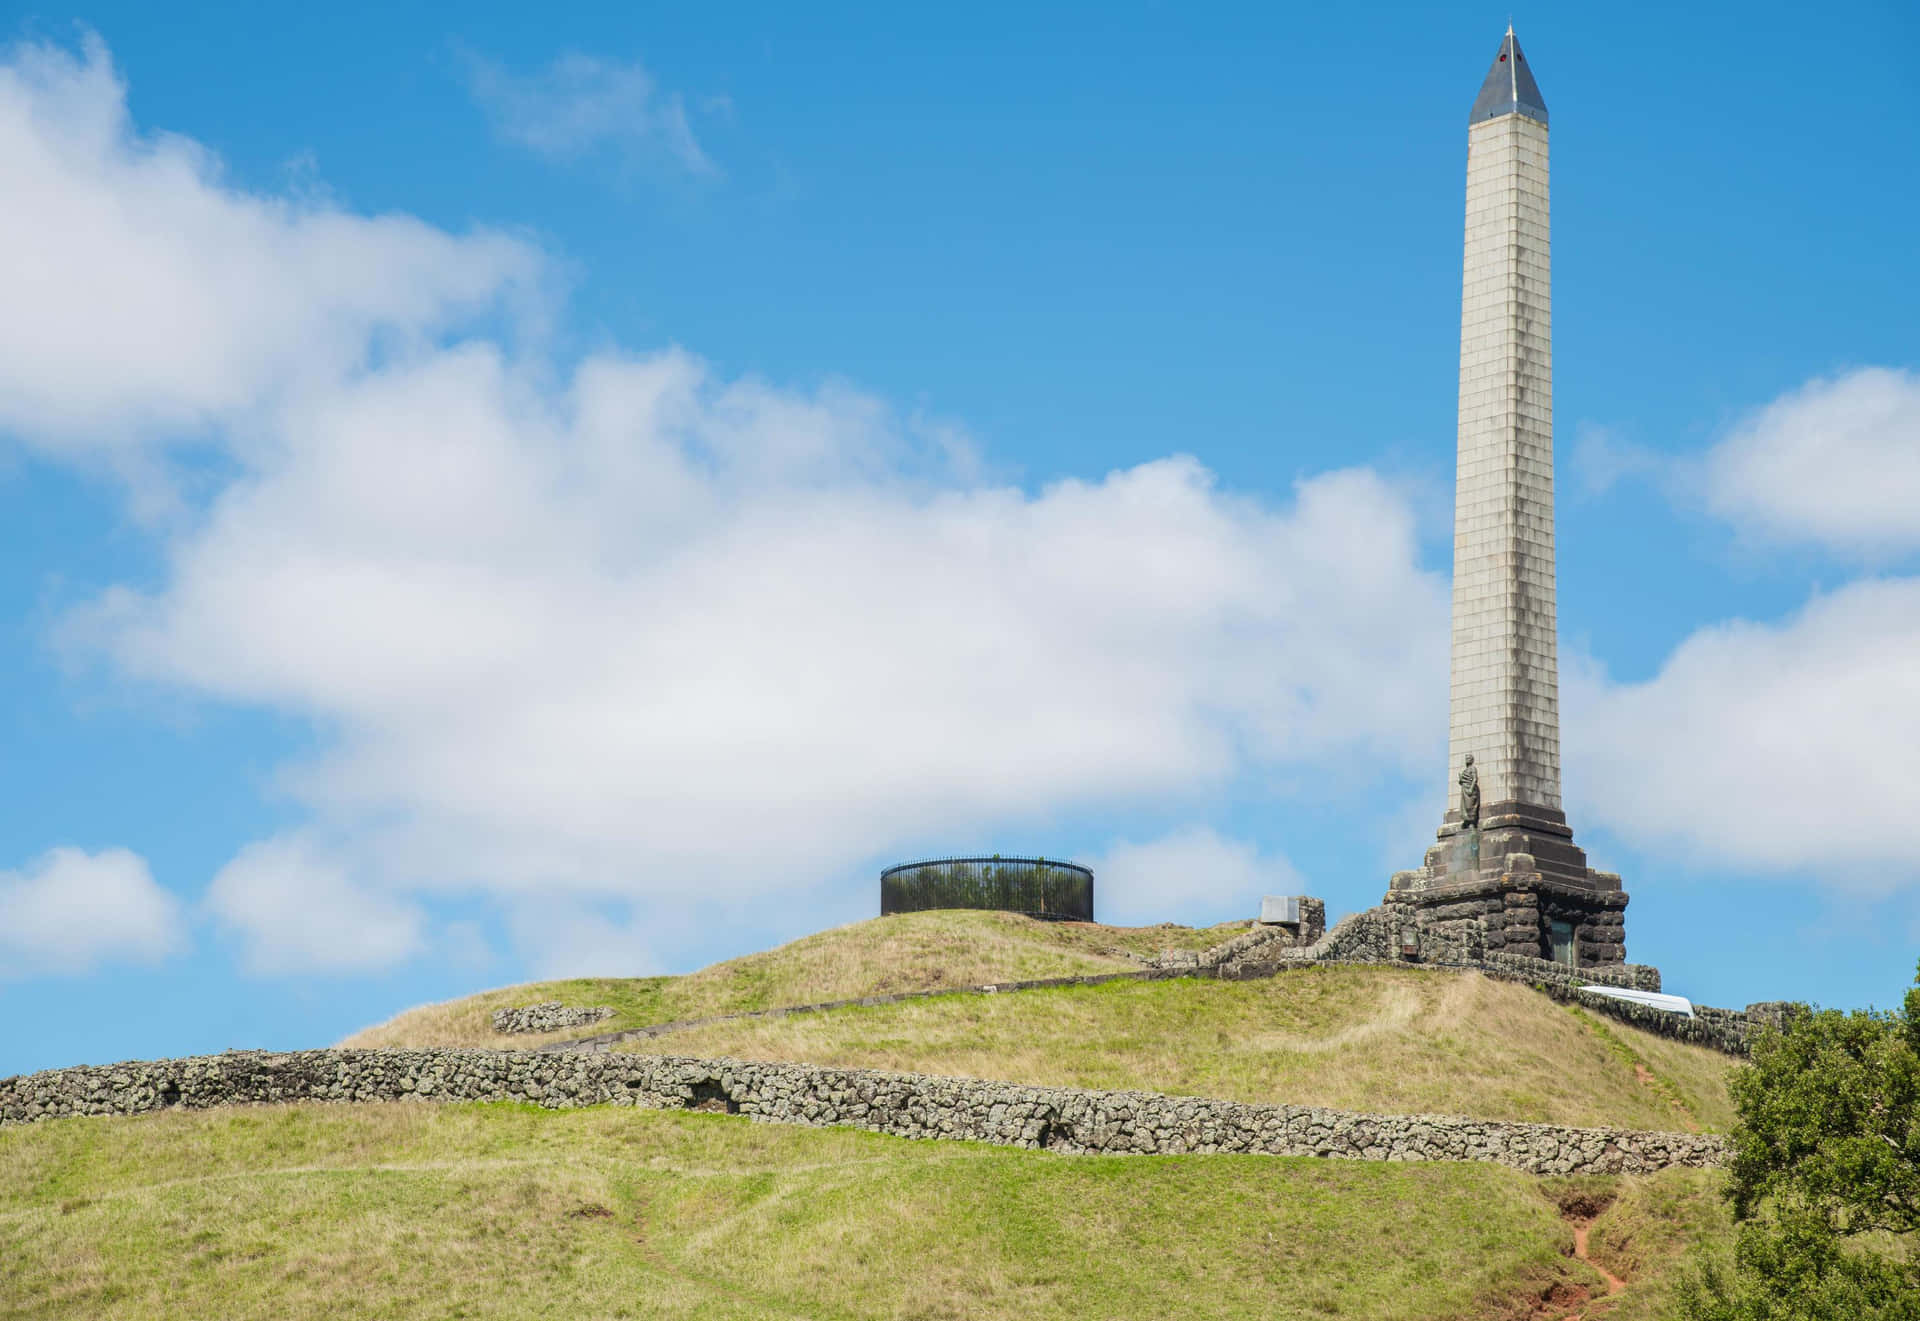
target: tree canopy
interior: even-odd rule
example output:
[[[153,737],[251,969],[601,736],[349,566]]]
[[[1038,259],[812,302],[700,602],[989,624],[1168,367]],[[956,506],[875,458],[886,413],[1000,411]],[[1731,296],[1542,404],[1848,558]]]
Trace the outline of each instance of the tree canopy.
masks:
[[[1748,1066],[1736,1071],[1731,1085],[1737,1111],[1728,1194],[1738,1227],[1731,1260],[1708,1262],[1687,1299],[1684,1315],[1714,1321],[1854,1321],[1858,1318],[1920,1319],[1920,975],[1897,1012],[1797,1012],[1755,1041]]]

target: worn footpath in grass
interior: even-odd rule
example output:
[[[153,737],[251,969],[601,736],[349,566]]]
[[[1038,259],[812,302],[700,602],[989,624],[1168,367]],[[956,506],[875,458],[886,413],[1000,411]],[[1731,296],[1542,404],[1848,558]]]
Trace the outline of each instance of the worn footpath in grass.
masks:
[[[1591,1287],[1599,1277],[1569,1256],[1572,1234],[1538,1180],[1494,1165],[1348,1162],[1258,1157],[1092,1157],[754,1124],[743,1119],[610,1108],[553,1113],[516,1105],[302,1105],[61,1121],[0,1132],[0,1316],[44,1318],[254,1317],[1045,1318],[1439,1318],[1526,1314],[1527,1301],[1552,1288]]]
[[[948,997],[796,1017],[720,1024],[630,1044],[630,1050],[867,1067],[1046,1084],[1147,1090],[1258,1102],[1287,1102],[1386,1113],[1444,1113],[1486,1118],[1669,1130],[1721,1131],[1733,1118],[1725,1086],[1729,1057],[1569,1009],[1526,987],[1469,973],[1322,965],[1250,983],[1196,979]]]
[[[713,1015],[898,992],[1132,970],[1164,949],[1202,950],[1237,935],[1246,923],[1199,929],[1168,925],[1128,928],[1086,923],[1045,921],[999,912],[946,910],[890,916],[825,931],[768,951],[716,964],[685,977],[587,978],[520,985],[412,1010],[342,1041],[349,1046],[469,1046],[525,1048],[571,1037]],[[548,1034],[504,1035],[494,1032],[489,1017],[495,1009],[550,1000],[578,1006],[610,1005],[615,1018],[586,1028]]]
[[[1602,1314],[1610,1321],[1663,1321],[1679,1314],[1676,1287],[1692,1265],[1688,1254],[1699,1243],[1729,1244],[1733,1233],[1730,1209],[1720,1192],[1727,1176],[1718,1171],[1669,1170],[1654,1178],[1617,1181],[1617,1197],[1590,1229],[1589,1255],[1596,1264],[1637,1284],[1622,1294],[1615,1308]]]

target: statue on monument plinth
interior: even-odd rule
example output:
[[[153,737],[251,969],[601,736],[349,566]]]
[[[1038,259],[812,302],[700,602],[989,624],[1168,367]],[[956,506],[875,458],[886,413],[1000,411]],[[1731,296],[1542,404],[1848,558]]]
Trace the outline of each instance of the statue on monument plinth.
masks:
[[[1465,757],[1463,770],[1458,778],[1461,792],[1460,803],[1462,826],[1468,829],[1478,829],[1480,813],[1480,795],[1477,772],[1473,754],[1467,753]]]

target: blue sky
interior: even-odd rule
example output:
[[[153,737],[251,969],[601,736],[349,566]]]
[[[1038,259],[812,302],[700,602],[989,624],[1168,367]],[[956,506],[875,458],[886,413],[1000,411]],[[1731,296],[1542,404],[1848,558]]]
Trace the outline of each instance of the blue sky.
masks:
[[[1508,14],[1469,6],[974,6],[963,12],[829,6],[326,8],[98,6],[12,10],[0,64],[0,273],[0,623],[0,1071],[247,1046],[321,1045],[415,1003],[554,972],[677,972],[872,912],[879,866],[925,852],[1032,851],[1092,861],[1108,919],[1220,921],[1283,889],[1362,909],[1430,840],[1445,790],[1445,653],[1465,115]],[[1895,3],[1843,5],[1814,26],[1795,5],[1523,7],[1513,17],[1552,112],[1565,796],[1578,840],[1630,890],[1629,953],[1702,1002],[1890,1003],[1920,950],[1920,342],[1916,326],[1920,18]]]

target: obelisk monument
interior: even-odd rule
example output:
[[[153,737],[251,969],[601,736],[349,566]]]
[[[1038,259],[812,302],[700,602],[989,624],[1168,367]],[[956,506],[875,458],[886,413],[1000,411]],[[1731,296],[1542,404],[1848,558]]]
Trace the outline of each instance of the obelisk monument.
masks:
[[[1423,868],[1395,875],[1389,900],[1413,903],[1435,920],[1474,920],[1492,950],[1507,948],[1582,966],[1623,961],[1623,895],[1616,876],[1590,871],[1561,810],[1557,675],[1548,112],[1536,80],[1509,26],[1469,114],[1459,387],[1450,688],[1448,811]]]

